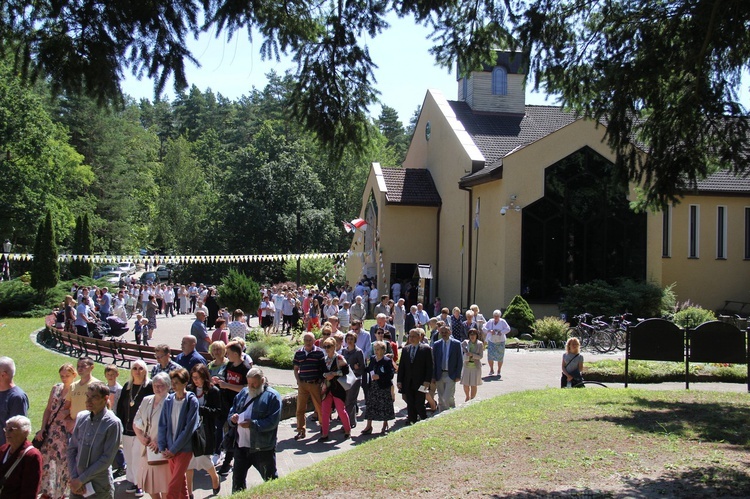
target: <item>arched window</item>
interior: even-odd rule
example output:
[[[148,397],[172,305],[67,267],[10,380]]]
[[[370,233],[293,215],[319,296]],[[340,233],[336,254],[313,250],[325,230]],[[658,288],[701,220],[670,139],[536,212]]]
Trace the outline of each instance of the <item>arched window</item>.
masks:
[[[507,71],[504,67],[498,66],[493,69],[492,76],[492,91],[493,95],[507,95]]]

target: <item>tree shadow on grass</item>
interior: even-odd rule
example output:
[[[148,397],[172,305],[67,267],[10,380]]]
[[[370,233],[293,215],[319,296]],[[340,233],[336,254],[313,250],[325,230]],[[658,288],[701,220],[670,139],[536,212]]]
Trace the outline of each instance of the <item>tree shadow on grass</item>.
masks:
[[[641,498],[645,499],[671,497],[710,498],[720,497],[725,498],[747,498],[750,494],[750,475],[743,471],[728,467],[710,466],[678,471],[667,471],[657,478],[635,478],[623,480],[623,487],[618,490],[599,491],[594,489],[570,489],[550,491],[539,489],[531,489],[503,495],[499,494],[493,495],[494,498],[533,499],[552,498],[572,498],[589,499],[612,498]]]
[[[746,447],[750,451],[750,425],[746,425],[750,418],[750,407],[731,404],[692,402],[672,402],[646,399],[635,397],[634,406],[626,416],[608,415],[595,417],[599,421],[607,421],[644,433],[655,433],[663,435],[672,435],[709,442],[721,442]]]

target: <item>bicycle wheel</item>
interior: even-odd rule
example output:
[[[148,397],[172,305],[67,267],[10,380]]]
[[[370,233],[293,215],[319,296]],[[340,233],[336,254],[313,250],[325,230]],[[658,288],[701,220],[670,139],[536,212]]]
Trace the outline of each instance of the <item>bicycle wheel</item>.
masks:
[[[594,341],[593,346],[599,353],[607,353],[613,350],[616,346],[616,342],[613,337],[610,331],[606,329],[602,329],[597,331],[593,336]]]
[[[582,349],[586,348],[588,346],[590,338],[588,331],[580,327],[573,327],[568,329],[567,336],[569,338],[575,337],[578,338]]]

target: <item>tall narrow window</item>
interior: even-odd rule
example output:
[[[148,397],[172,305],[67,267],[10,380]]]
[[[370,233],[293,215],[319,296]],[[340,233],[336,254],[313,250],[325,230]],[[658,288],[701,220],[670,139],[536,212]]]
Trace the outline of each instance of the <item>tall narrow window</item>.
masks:
[[[700,223],[700,209],[699,205],[690,205],[689,208],[688,251],[688,258],[699,258],[699,245]]]
[[[663,213],[663,223],[662,246],[662,257],[671,257],[671,220],[672,210],[671,206],[667,206]]]
[[[507,71],[504,67],[498,66],[493,69],[492,76],[492,91],[493,95],[507,95]]]
[[[745,207],[744,211],[745,215],[744,222],[745,227],[744,236],[744,242],[745,240],[744,249],[744,259],[750,259],[750,207]]]
[[[717,259],[727,259],[727,210],[726,206],[718,206],[717,209],[717,244],[716,242]]]

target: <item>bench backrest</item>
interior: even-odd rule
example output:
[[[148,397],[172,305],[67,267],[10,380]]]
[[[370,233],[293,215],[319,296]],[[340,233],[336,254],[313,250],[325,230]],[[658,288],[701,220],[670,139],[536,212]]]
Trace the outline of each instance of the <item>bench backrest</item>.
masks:
[[[685,336],[683,330],[673,323],[667,320],[656,318],[645,320],[634,326],[628,327],[627,336],[626,358],[637,360],[672,361],[683,362],[685,353]]]

